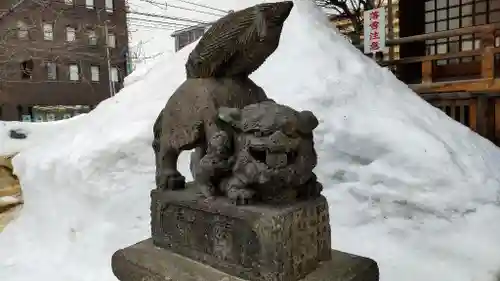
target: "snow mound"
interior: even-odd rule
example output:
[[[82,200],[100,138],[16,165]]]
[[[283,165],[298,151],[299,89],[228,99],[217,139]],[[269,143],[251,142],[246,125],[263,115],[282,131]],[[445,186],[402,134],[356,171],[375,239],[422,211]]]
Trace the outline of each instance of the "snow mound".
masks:
[[[0,120],[0,156],[8,156],[13,155],[30,147],[36,146],[40,144],[45,140],[50,139],[50,136],[56,131],[62,128],[61,124],[66,124],[69,120],[62,120],[60,121],[41,123],[4,122]],[[10,131],[14,131],[25,134],[27,138],[21,139],[14,139],[10,137]]]
[[[333,29],[322,12],[309,1],[295,0],[295,7],[285,25],[280,47],[252,78],[276,100],[299,109],[308,109],[315,112],[321,123],[315,134],[320,160],[316,171],[325,188],[330,204],[333,248],[371,257],[379,262],[382,281],[410,280],[453,281],[490,280],[494,270],[500,267],[500,254],[494,246],[500,243],[499,207],[500,151],[492,144],[449,118],[445,114],[426,103],[392,75],[361,54]],[[185,78],[184,63],[193,45],[174,55],[163,56],[131,76],[126,86],[116,97],[106,100],[90,113],[60,125],[53,124],[30,126],[29,130],[43,139],[33,145],[26,145],[14,159],[14,165],[23,187],[26,202],[20,217],[5,229],[0,238],[0,280],[114,280],[109,263],[113,251],[149,236],[149,191],[154,185],[153,153],[151,147],[153,122],[170,95]],[[180,160],[181,171],[187,176],[187,155],[183,154]],[[251,6],[259,1],[237,1]]]

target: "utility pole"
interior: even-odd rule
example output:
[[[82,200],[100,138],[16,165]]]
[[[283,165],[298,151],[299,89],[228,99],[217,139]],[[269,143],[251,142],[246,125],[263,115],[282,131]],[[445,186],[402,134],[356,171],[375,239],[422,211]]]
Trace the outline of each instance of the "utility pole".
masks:
[[[108,27],[107,22],[108,24],[108,20],[107,19],[104,23],[105,35],[106,52],[106,56],[108,72],[109,89],[110,97],[111,97],[115,95],[115,90],[114,83],[112,80],[112,71],[110,59],[109,42]]]

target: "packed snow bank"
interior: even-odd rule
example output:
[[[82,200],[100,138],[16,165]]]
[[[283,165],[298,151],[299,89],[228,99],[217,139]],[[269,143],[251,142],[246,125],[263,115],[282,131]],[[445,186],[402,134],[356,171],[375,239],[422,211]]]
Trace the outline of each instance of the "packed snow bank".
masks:
[[[52,141],[54,136],[58,134],[62,134],[66,124],[74,124],[73,122],[86,114],[82,114],[68,119],[50,122],[35,123],[17,122],[10,122],[0,121],[0,156],[11,156],[28,148],[40,145],[47,141]],[[19,140],[11,137],[11,131],[15,131],[23,134],[27,137]]]
[[[500,243],[500,209],[498,205],[500,153],[496,147],[426,103],[390,74],[361,54],[333,30],[323,14],[310,1],[298,0],[285,27],[281,45],[277,51],[253,77],[275,100],[302,109],[312,109],[321,120],[316,136],[319,161],[317,172],[325,187],[331,210],[333,248],[375,258],[380,263],[382,281],[416,280],[489,281],[494,269],[500,268],[500,255],[495,246]],[[0,280],[114,280],[109,263],[112,253],[117,249],[139,241],[149,235],[149,191],[154,185],[153,153],[151,147],[153,121],[170,95],[184,79],[184,63],[192,45],[175,55],[159,58],[149,70],[139,74],[117,96],[102,103],[92,112],[68,123],[62,130],[44,128],[43,142],[22,151],[13,161],[25,192],[25,206],[20,217],[6,228],[0,237]],[[186,154],[182,156],[180,166],[184,175],[189,177]],[[234,1],[230,4],[251,5],[258,1]]]

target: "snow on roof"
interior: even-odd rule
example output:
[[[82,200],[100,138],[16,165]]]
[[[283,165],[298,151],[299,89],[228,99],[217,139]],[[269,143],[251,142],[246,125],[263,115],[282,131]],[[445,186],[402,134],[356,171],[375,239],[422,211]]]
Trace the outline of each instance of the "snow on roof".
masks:
[[[500,231],[498,202],[500,177],[500,150],[492,144],[425,102],[389,72],[381,68],[341,37],[321,11],[308,1],[296,0],[296,5],[285,25],[279,48],[252,77],[275,100],[297,108],[313,110],[322,122],[315,133],[319,163],[315,171],[325,187],[324,194],[329,200],[332,231],[332,246],[336,249],[373,258],[379,262],[382,281],[444,281],[489,280],[494,271],[500,268]],[[185,78],[184,62],[194,46],[190,45],[173,55],[163,55],[131,74],[124,88],[115,96],[103,102],[92,112],[73,119],[43,124],[0,123],[0,153],[15,149],[22,152],[12,161],[23,186],[25,205],[20,216],[0,234],[0,281],[40,280],[107,281],[115,280],[109,264],[113,252],[150,236],[149,190],[154,187],[154,158],[151,146],[153,122],[171,94]],[[8,130],[21,127],[29,134],[26,140],[5,139]],[[188,154],[183,153],[179,163],[182,173],[189,179]],[[258,1],[238,0],[232,5],[252,5]]]

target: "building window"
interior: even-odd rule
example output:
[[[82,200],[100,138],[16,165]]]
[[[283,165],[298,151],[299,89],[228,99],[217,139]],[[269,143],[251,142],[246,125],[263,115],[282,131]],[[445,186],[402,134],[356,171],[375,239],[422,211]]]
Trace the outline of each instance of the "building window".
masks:
[[[473,8],[472,4],[466,4],[461,6],[461,12],[462,16],[468,16],[472,15],[473,11]]]
[[[92,30],[89,30],[88,33],[88,44],[92,46],[98,45],[97,44],[97,36],[96,31]]]
[[[175,38],[176,42],[176,51],[180,50],[181,49],[187,45],[199,39],[203,35],[205,31],[204,27],[200,28],[194,29],[193,30],[185,31],[179,34],[177,34]]]
[[[28,28],[27,24],[22,21],[18,21],[17,24],[17,34],[18,38],[23,39],[27,39],[29,35]]]
[[[447,52],[447,44],[445,43],[441,44],[438,44],[437,47],[437,53],[440,54],[446,54]]]
[[[92,66],[90,67],[91,73],[91,81],[96,82],[98,82],[100,77],[100,73],[99,68],[98,66]]]
[[[66,40],[67,42],[71,42],[75,41],[76,37],[76,29],[72,27],[68,26],[67,28],[66,26]]]
[[[443,8],[445,8],[447,4],[447,0],[435,0],[436,4],[436,8],[438,9]]]
[[[113,33],[109,33],[108,36],[107,44],[109,48],[115,48],[116,46],[116,38],[114,34]]]
[[[462,43],[462,51],[469,51],[473,50],[474,46],[473,44],[473,40],[471,39],[469,40],[463,40]]]
[[[47,40],[52,41],[53,39],[53,24],[51,23],[45,23],[44,22],[43,27],[44,40]]]
[[[490,13],[490,22],[493,23],[500,22],[500,10],[497,10]]]
[[[33,60],[29,59],[31,60],[23,61],[21,64],[21,78],[24,79],[32,79],[33,67],[34,65]]]
[[[492,23],[500,21],[500,1],[496,0],[425,0],[425,32],[430,33],[438,31],[442,31]],[[445,52],[471,51],[480,47],[480,41],[476,35],[463,35],[441,40],[445,41],[431,40],[427,40],[427,54],[431,55],[433,50],[439,54]],[[463,62],[471,61],[472,57],[467,57],[460,59]],[[443,60],[440,64],[446,64],[448,60]]]
[[[79,79],[79,68],[77,64],[73,64],[69,65],[69,80],[74,81],[78,81]]]
[[[112,11],[113,13],[114,5],[113,0],[106,0],[105,3],[106,11],[111,13]]]
[[[112,67],[111,70],[111,81],[114,82],[119,82],[119,80],[118,69],[116,67]]]
[[[178,48],[179,50],[183,48],[184,47],[189,44],[189,36],[187,32],[183,32],[185,33],[178,34],[176,37],[177,42],[178,40]]]
[[[69,5],[73,5],[73,0],[64,0],[65,4]]]
[[[57,80],[57,67],[56,63],[52,62],[48,62],[46,65],[47,71],[47,76],[48,80]]]
[[[94,7],[94,0],[86,0],[86,7],[89,9],[93,9]]]

